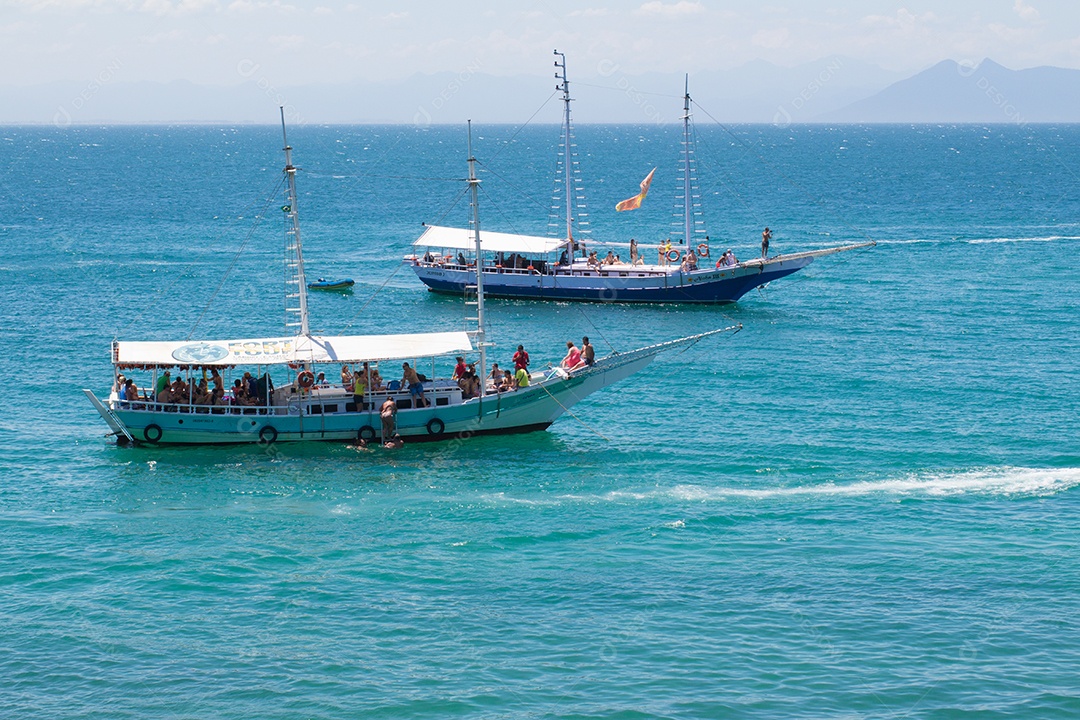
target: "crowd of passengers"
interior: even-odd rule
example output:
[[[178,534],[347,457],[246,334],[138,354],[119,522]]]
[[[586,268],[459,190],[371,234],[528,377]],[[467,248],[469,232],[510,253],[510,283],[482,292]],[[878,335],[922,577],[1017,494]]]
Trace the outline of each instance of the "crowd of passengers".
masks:
[[[129,402],[155,402],[159,404],[231,407],[264,406],[275,388],[268,373],[259,378],[246,371],[226,392],[226,383],[216,367],[202,367],[202,378],[196,379],[193,368],[189,381],[178,372],[174,378],[168,368],[158,377],[153,391],[140,389],[132,379],[120,373],[113,388],[119,400]],[[521,344],[511,358],[513,369],[502,369],[496,362],[482,381],[474,363],[466,363],[463,356],[458,355],[451,379],[461,390],[463,399],[475,398],[482,394],[512,392],[530,386],[530,356]],[[404,361],[402,379],[385,383],[378,369],[365,362],[352,369],[349,364],[342,365],[340,379],[342,389],[352,392],[358,410],[367,410],[368,393],[398,390],[408,392],[416,407],[426,407],[430,404],[425,395],[429,379]],[[575,371],[592,365],[595,361],[595,348],[585,336],[580,348],[568,340],[566,354],[558,366],[564,370]],[[332,387],[324,372],[319,372],[312,386],[327,388]],[[296,384],[297,391],[309,389]]]
[[[637,240],[631,239],[630,248],[630,261],[624,262],[619,255],[610,250],[602,259],[594,249],[586,254],[586,264],[590,269],[601,270],[617,265],[644,266],[644,258],[638,251]],[[496,263],[496,268],[525,268],[531,270],[536,269],[533,262],[522,256],[516,254],[506,257],[499,252]],[[681,258],[680,269],[684,272],[692,272],[699,269],[699,259],[708,255],[698,255],[692,248]],[[672,261],[674,247],[669,239],[658,246],[658,265],[669,266]],[[738,262],[732,250],[728,249],[715,263],[715,269],[737,266]],[[450,256],[436,256],[429,251],[422,257],[425,262],[436,264],[455,264],[455,259]],[[564,250],[558,262],[559,267],[569,265],[568,253]],[[456,265],[467,266],[466,258],[459,251],[456,261]],[[575,250],[580,249],[585,253],[584,245],[575,243]],[[675,262],[679,261],[679,253],[675,253]],[[767,241],[763,243],[763,248],[767,248]]]
[[[178,404],[208,406],[256,406],[265,404],[268,394],[273,391],[273,385],[268,374],[256,379],[250,372],[244,372],[243,377],[235,380],[227,395],[224,381],[217,368],[202,368],[202,379],[191,377],[189,382],[179,373],[173,378],[171,371],[167,369],[158,377],[154,389],[140,390],[132,378],[119,374],[114,389],[118,399],[131,402],[155,402],[161,404]]]

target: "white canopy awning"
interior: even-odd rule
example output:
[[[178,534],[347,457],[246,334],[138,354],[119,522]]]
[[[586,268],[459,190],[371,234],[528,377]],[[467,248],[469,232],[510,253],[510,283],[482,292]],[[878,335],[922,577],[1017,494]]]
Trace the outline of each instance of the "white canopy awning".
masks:
[[[566,239],[493,232],[481,229],[482,250],[486,252],[520,253],[527,255],[540,255],[552,253],[566,245]],[[460,250],[475,250],[475,238],[471,229],[436,226],[426,226],[425,232],[412,245],[419,246]]]
[[[341,337],[307,336],[279,338],[181,342],[113,342],[113,360],[115,364],[129,366],[171,366],[182,365],[215,366],[298,363],[357,363],[439,356],[471,351],[473,347],[468,334],[463,331],[453,332],[389,335],[347,336]]]

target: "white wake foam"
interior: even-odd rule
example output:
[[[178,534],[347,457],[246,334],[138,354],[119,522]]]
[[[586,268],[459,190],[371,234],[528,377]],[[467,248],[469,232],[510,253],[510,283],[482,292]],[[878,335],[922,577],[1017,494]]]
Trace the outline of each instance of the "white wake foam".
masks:
[[[768,498],[804,496],[858,496],[876,494],[945,496],[967,494],[1012,495],[1052,495],[1080,485],[1080,468],[1047,469],[1036,468],[998,467],[953,473],[918,473],[898,478],[848,483],[830,483],[770,488],[730,487],[714,487],[690,485],[679,485],[666,490],[657,490],[642,494],[624,493],[627,497],[644,497],[662,493],[679,500],[696,502],[736,497],[763,499]]]
[[[977,238],[962,240],[955,240],[951,238],[905,238],[876,240],[879,245],[941,244],[948,244],[956,242],[971,244],[1000,244],[1023,243],[1041,243],[1061,241],[1080,241],[1080,236],[1068,235],[1051,235],[1049,236]]]
[[[844,483],[825,483],[778,487],[764,487],[721,485],[714,486],[681,484],[669,487],[644,490],[616,490],[601,494],[522,495],[505,492],[486,493],[481,496],[481,500],[499,505],[518,505],[543,507],[584,504],[655,502],[697,503],[741,499],[765,500],[817,496],[855,497],[875,495],[904,497],[911,496],[949,496],[972,495],[1009,496],[1047,496],[1059,493],[1080,485],[1080,468],[1039,468],[996,467],[956,472],[926,472],[885,479]]]
[[[973,239],[966,241],[970,244],[991,244],[1014,243],[1039,242],[1072,241],[1080,240],[1080,236],[1051,235],[1053,236],[1022,237],[1014,238],[1007,237],[991,238]]]

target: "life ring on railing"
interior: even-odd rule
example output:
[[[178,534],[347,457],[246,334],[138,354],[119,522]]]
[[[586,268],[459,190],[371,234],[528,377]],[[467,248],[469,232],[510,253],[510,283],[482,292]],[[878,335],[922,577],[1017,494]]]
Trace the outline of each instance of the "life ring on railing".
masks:
[[[143,431],[143,436],[146,441],[153,444],[159,442],[163,434],[162,428],[155,424],[150,424],[145,427]]]
[[[670,262],[678,262],[681,256],[681,252],[677,249],[670,249],[666,254],[667,260]]]
[[[276,440],[278,436],[277,430],[272,425],[266,425],[260,429],[259,434],[260,443],[268,445],[273,444]]]
[[[700,243],[697,248],[699,257],[705,258],[709,258],[709,246],[705,243]]]
[[[376,437],[376,430],[370,425],[365,425],[358,430],[357,435],[358,440],[366,442],[372,442]]]
[[[436,436],[442,435],[445,429],[445,425],[443,421],[438,418],[433,418],[425,425],[429,435]]]
[[[300,373],[297,377],[297,382],[300,388],[307,390],[314,386],[315,378],[314,374],[310,371],[306,370]]]

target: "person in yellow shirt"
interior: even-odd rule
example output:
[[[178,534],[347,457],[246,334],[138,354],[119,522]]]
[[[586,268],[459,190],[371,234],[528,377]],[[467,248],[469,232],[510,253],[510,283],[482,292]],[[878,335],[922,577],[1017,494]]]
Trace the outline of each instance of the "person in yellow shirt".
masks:
[[[516,385],[518,389],[528,387],[529,385],[529,372],[524,368],[519,367],[516,371],[514,376]]]
[[[365,400],[366,388],[366,378],[359,372],[353,376],[353,389],[354,401],[357,411],[364,411],[367,409]]]

